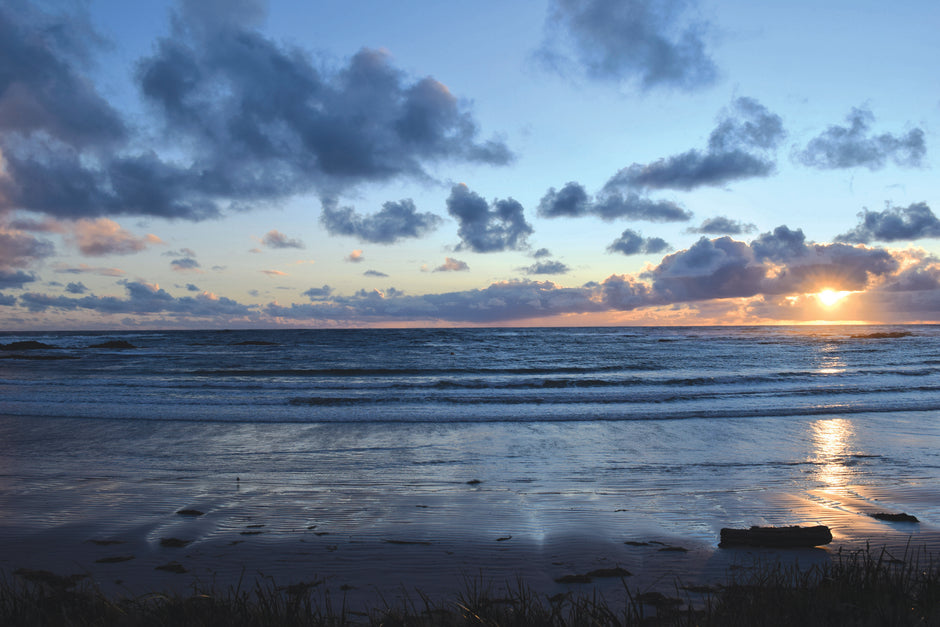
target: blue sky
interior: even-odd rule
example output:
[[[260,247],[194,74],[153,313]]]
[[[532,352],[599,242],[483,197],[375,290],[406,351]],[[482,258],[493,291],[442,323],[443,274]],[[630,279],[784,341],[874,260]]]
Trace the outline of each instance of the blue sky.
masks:
[[[940,272],[934,160],[940,104],[935,27],[940,10],[931,2],[790,2],[785,9],[738,1],[554,0],[508,3],[235,1],[43,2],[13,0],[0,7],[0,329],[652,324],[768,324],[822,321],[929,322],[940,319]],[[827,288],[841,298],[818,298]]]

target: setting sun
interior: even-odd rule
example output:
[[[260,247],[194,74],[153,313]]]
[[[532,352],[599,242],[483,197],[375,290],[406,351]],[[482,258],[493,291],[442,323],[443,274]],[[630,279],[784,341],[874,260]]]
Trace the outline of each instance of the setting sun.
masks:
[[[816,295],[823,305],[827,307],[831,307],[853,292],[847,291],[836,291],[829,289],[825,289],[816,294]]]

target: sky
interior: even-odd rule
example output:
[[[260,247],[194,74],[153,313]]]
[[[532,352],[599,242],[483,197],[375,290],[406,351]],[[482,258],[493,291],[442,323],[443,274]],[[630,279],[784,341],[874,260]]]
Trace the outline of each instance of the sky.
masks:
[[[461,2],[353,0],[147,0],[5,0],[0,6],[0,330],[765,324],[937,322],[940,318],[940,226],[935,158],[940,124],[940,77],[936,36],[940,7],[933,1],[793,0],[784,6],[735,0],[546,0]]]

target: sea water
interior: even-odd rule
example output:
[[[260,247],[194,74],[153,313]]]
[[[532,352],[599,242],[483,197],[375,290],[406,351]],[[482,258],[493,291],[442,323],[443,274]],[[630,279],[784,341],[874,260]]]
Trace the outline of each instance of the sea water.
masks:
[[[0,541],[14,542],[25,534],[82,525],[104,536],[149,523],[153,538],[172,533],[175,511],[189,507],[212,513],[214,522],[202,527],[203,538],[234,537],[262,519],[266,540],[314,530],[339,538],[438,541],[515,536],[541,541],[562,534],[590,534],[614,540],[665,536],[714,545],[723,525],[829,523],[874,509],[915,512],[924,528],[940,525],[940,330],[932,326],[757,327],[200,331],[0,334],[0,451]],[[20,341],[41,342],[42,348],[18,349]]]

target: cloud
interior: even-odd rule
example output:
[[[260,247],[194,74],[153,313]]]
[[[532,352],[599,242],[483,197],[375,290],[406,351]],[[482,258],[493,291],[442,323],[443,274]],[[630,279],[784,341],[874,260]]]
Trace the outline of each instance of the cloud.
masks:
[[[357,184],[405,177],[428,180],[427,166],[443,161],[505,165],[514,155],[499,139],[479,140],[477,123],[465,105],[434,77],[413,79],[394,66],[386,52],[364,49],[338,64],[314,63],[306,51],[276,43],[259,32],[260,3],[240,2],[249,12],[184,0],[171,20],[170,34],[154,43],[153,53],[137,62],[135,82],[156,123],[128,124],[98,91],[87,68],[97,39],[80,14],[47,15],[23,0],[13,0],[0,8],[0,58],[10,61],[0,74],[0,147],[5,163],[5,175],[0,177],[0,209],[25,209],[65,218],[136,215],[197,220],[277,202],[296,194],[312,192],[328,197]],[[151,136],[165,137],[165,143],[153,143]]]
[[[539,258],[549,256],[551,256],[551,252],[546,248],[540,248],[531,254],[533,258]]]
[[[404,199],[399,202],[386,202],[380,211],[370,216],[359,215],[350,207],[337,208],[332,201],[324,202],[320,221],[330,234],[354,236],[363,241],[389,244],[405,238],[419,238],[436,229],[443,219],[430,212],[418,213],[412,199]]]
[[[56,264],[55,269],[56,273],[77,274],[94,274],[102,276],[120,277],[127,273],[123,270],[117,268],[95,267],[83,263],[73,267],[67,266],[63,264]]]
[[[0,294],[0,306],[11,306],[11,307],[16,305],[17,301],[16,297],[8,295]]]
[[[128,298],[89,296],[77,298],[30,293],[20,295],[20,304],[33,312],[43,312],[48,310],[69,311],[89,310],[102,314],[167,314],[175,316],[203,318],[236,317],[240,318],[253,315],[251,308],[224,297],[220,297],[206,292],[194,297],[175,297],[156,285],[128,281],[123,284]]]
[[[570,270],[569,266],[557,260],[541,261],[526,267],[520,268],[521,271],[528,275],[550,275],[567,274]]]
[[[201,267],[197,260],[190,257],[185,257],[183,258],[175,259],[171,261],[171,266],[172,270],[181,272],[190,271],[196,271]]]
[[[382,278],[390,276],[383,272],[378,271],[371,269],[364,271],[363,274],[364,276],[377,277]]]
[[[746,223],[723,216],[715,216],[717,217],[705,219],[699,227],[693,227],[686,230],[690,233],[738,235],[752,232],[756,229],[756,225],[750,223]]]
[[[545,218],[568,217],[582,217],[592,215],[608,221],[620,218],[658,222],[675,222],[691,220],[692,214],[671,201],[656,201],[645,198],[634,192],[624,194],[606,190],[592,199],[582,185],[576,182],[569,182],[560,190],[551,187],[542,198],[538,206],[538,215]]]
[[[46,240],[39,239],[29,234],[16,230],[11,230],[0,227],[0,269],[7,268],[18,268],[27,267],[40,260],[50,256],[55,252],[53,244]]]
[[[364,260],[363,253],[362,249],[355,249],[345,258],[348,262],[358,263]]]
[[[455,259],[449,257],[445,257],[445,262],[441,265],[435,268],[433,272],[444,272],[465,271],[469,271],[469,267],[466,262]]]
[[[695,6],[694,0],[552,0],[545,42],[539,52],[542,61],[550,67],[561,71],[572,57],[590,78],[602,80],[635,80],[645,90],[657,87],[674,87],[691,91],[712,84],[717,78],[717,68],[706,50],[704,38],[708,30],[705,24],[687,17]]]
[[[330,286],[326,284],[318,288],[311,288],[303,292],[302,295],[306,296],[312,301],[320,300],[328,298],[331,294],[333,290]]]
[[[69,282],[66,287],[66,292],[72,294],[82,294],[87,293],[88,289],[83,283],[79,282]]]
[[[140,237],[134,235],[112,220],[105,218],[76,220],[69,233],[69,226],[63,225],[66,230],[66,239],[79,248],[82,253],[87,256],[104,256],[112,254],[130,254],[139,252],[154,244],[163,244],[162,240],[155,235],[150,234]]]
[[[882,212],[875,212],[865,209],[859,214],[860,222],[855,228],[836,237],[836,241],[851,243],[869,243],[873,241],[890,242],[902,240],[914,240],[924,238],[940,238],[940,221],[925,202],[911,204],[907,207],[887,207]]]
[[[0,267],[0,289],[22,288],[27,283],[35,282],[36,278],[31,274],[21,271],[7,270]]]
[[[456,250],[470,250],[483,253],[510,250],[521,250],[528,247],[527,238],[534,230],[525,219],[522,205],[513,199],[495,200],[490,203],[463,184],[459,184],[452,187],[450,195],[446,201],[448,213],[459,221],[458,235],[462,241],[456,246]]]
[[[262,244],[270,248],[282,249],[289,248],[303,249],[305,247],[302,241],[298,239],[293,239],[289,238],[284,234],[276,230],[271,230],[262,237]]]
[[[199,287],[194,284],[190,283],[185,285],[185,287],[187,291],[194,292],[199,292],[201,291]]]
[[[526,280],[495,283],[483,289],[439,294],[408,295],[394,289],[368,292],[361,291],[350,297],[335,298],[329,303],[293,304],[285,307],[272,302],[263,309],[267,315],[284,320],[347,319],[351,315],[360,320],[446,320],[456,322],[492,323],[541,317],[568,313],[603,310],[604,305],[597,300],[591,300],[597,290],[590,288],[561,288],[550,282],[539,282]]]
[[[288,276],[288,273],[282,271],[276,270],[260,270],[259,272],[263,273],[269,276],[276,277],[284,276]]]
[[[705,151],[695,149],[647,164],[634,164],[623,169],[608,181],[604,189],[674,189],[687,191],[703,186],[720,186],[735,180],[768,176],[775,171],[775,162],[770,154],[778,145],[785,135],[781,118],[753,99],[741,97],[734,100],[730,109],[725,111],[711,134]]]
[[[656,237],[652,238],[644,238],[639,232],[628,229],[623,231],[620,237],[610,244],[607,250],[610,252],[618,252],[625,255],[646,254],[654,254],[664,252],[670,248],[669,244],[661,238]]]
[[[796,154],[797,161],[807,166],[823,169],[841,169],[863,166],[873,171],[882,168],[889,160],[900,166],[914,167],[920,166],[926,153],[925,134],[920,128],[914,128],[901,137],[887,133],[873,135],[869,132],[874,116],[870,110],[863,108],[853,108],[846,118],[848,126],[833,125],[818,136],[809,141],[804,149]]]

